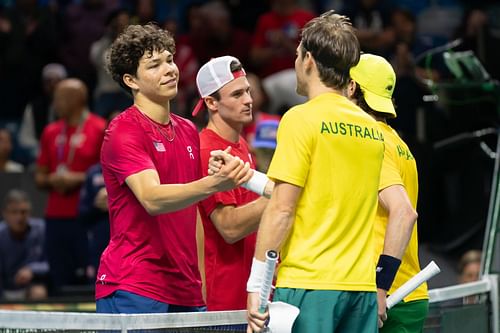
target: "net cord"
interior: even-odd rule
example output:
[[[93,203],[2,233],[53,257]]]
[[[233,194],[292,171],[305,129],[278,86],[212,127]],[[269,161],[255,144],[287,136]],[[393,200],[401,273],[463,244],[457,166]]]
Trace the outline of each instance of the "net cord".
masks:
[[[141,329],[183,328],[198,327],[205,327],[223,325],[233,325],[246,324],[246,310],[230,311],[218,311],[186,313],[148,314],[108,314],[61,312],[23,311],[0,310],[0,328],[35,329],[53,329],[76,330],[84,328],[87,330],[119,330],[123,331]]]

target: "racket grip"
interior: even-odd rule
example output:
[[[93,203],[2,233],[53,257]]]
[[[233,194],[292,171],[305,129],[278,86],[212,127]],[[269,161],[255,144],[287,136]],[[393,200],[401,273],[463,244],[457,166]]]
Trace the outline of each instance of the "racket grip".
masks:
[[[387,309],[391,308],[402,300],[409,294],[417,288],[422,284],[440,272],[440,269],[437,264],[432,260],[426,267],[414,276],[400,287],[392,294],[387,298],[386,303]]]
[[[266,309],[268,304],[268,300],[270,295],[274,273],[278,256],[277,252],[273,250],[268,250],[266,253],[266,262],[265,260],[266,265],[261,287],[260,294],[260,303],[259,312],[264,313]]]

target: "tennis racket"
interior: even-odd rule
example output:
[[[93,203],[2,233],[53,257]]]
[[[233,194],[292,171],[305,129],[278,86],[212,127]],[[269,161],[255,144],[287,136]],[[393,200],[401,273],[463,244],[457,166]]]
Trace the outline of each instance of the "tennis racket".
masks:
[[[414,276],[400,287],[393,293],[388,297],[386,301],[387,309],[391,308],[402,300],[422,284],[440,272],[440,269],[437,264],[432,260],[426,267]]]

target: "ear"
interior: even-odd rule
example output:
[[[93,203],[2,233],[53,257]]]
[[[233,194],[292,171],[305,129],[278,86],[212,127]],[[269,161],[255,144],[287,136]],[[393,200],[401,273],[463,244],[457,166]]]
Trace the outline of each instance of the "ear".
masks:
[[[125,84],[126,85],[134,91],[139,89],[138,85],[136,83],[136,79],[133,75],[129,74],[124,74],[122,78],[122,79]]]
[[[306,51],[306,52],[303,59],[304,68],[306,72],[309,72],[314,66],[315,68],[315,61],[310,51]]]
[[[351,79],[348,84],[347,89],[347,96],[348,98],[352,98],[356,89],[357,83],[353,80]]]
[[[205,103],[208,110],[213,112],[218,110],[218,102],[215,98],[211,96],[208,96],[204,98]]]

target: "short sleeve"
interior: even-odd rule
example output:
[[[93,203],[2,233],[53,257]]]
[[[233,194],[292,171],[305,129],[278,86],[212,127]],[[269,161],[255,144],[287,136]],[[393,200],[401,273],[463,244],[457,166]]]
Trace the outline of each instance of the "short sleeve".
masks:
[[[380,180],[379,187],[379,191],[380,191],[390,186],[395,185],[404,185],[398,166],[397,165],[396,154],[391,148],[386,145],[385,147],[383,160],[382,164]]]
[[[147,169],[151,169],[156,170],[155,166],[144,144],[144,133],[140,125],[129,122],[122,122],[113,126],[106,132],[101,153],[101,160],[102,168],[111,171],[116,177],[120,184],[123,184],[126,178],[132,175]]]
[[[299,109],[292,109],[285,113],[279,125],[277,135],[277,147],[270,165],[268,173],[268,177],[302,187],[304,186],[308,175],[310,165],[313,140],[313,134],[308,126]]]

